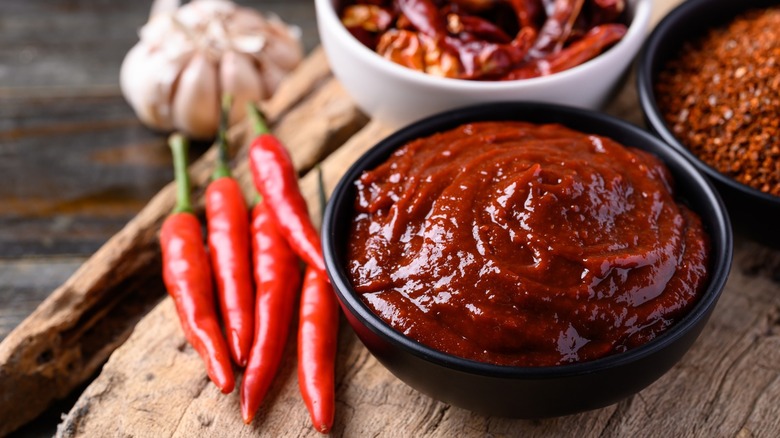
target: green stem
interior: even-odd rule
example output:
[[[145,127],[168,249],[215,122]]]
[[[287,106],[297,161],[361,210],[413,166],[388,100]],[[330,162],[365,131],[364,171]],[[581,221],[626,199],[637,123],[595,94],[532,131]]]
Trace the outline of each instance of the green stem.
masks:
[[[247,105],[248,113],[254,129],[256,135],[271,133],[266,122],[256,106],[250,101]]]
[[[323,173],[321,168],[318,163],[315,167],[316,167],[318,182],[318,193],[320,208],[321,217],[324,216],[327,200],[324,187]]]
[[[215,180],[224,177],[230,177],[231,175],[230,169],[228,164],[229,160],[227,136],[228,122],[229,115],[232,103],[232,96],[228,94],[223,96],[222,103],[222,107],[219,130],[217,140],[218,152],[216,166],[211,180]]]
[[[193,212],[190,198],[190,182],[187,168],[188,164],[188,143],[186,139],[183,135],[177,133],[170,136],[169,141],[169,145],[172,151],[177,194],[176,207],[175,205],[173,213]]]

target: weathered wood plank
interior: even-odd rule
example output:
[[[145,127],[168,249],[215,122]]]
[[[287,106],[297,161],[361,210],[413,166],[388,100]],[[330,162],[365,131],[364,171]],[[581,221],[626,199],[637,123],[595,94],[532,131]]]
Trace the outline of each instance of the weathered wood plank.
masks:
[[[0,341],[5,338],[10,331],[39,305],[54,288],[61,284],[79,268],[87,258],[81,257],[62,257],[55,259],[48,259],[42,260],[33,258],[5,260],[0,258],[0,303],[4,303],[0,308]]]
[[[163,219],[173,206],[175,193],[173,185],[169,183],[142,211],[92,257],[21,324],[0,343],[0,435],[14,429],[39,413],[54,399],[62,397],[90,376],[106,359],[112,350],[126,339],[135,321],[165,294],[159,282],[159,252],[155,236]],[[311,114],[323,108],[331,114],[327,124],[319,124],[305,138],[291,153],[297,166],[311,165],[339,141],[359,128],[366,119],[346,99],[340,87],[332,84],[321,87],[299,86],[298,91],[312,95],[287,100],[300,103],[292,112],[280,106],[278,111],[288,113],[280,121],[277,114],[267,113],[269,120],[275,123],[282,141],[292,140],[285,136],[301,135],[295,114]],[[213,168],[215,150],[210,150],[191,167],[192,185],[197,207],[202,208],[202,195]],[[229,134],[233,145],[245,145],[248,140],[248,125],[235,126]],[[289,81],[322,82],[321,74],[312,76],[312,69],[293,73]],[[249,180],[245,169],[236,169],[236,177],[245,182]]]

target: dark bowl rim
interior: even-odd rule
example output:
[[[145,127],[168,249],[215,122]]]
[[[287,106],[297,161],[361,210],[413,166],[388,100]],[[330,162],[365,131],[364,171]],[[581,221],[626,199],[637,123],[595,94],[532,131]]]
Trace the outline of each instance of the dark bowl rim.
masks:
[[[686,0],[668,13],[656,26],[650,34],[640,50],[637,61],[636,85],[640,104],[649,128],[694,164],[701,171],[718,182],[732,189],[758,199],[766,203],[780,205],[780,197],[769,194],[737,181],[718,171],[689,150],[669,129],[664,121],[657,103],[653,83],[653,72],[655,68],[655,62],[661,51],[660,47],[669,33],[678,27],[684,25],[688,16],[701,7],[712,0]],[[739,7],[745,10],[751,9],[751,5],[742,3]],[[713,24],[710,28],[717,26]]]
[[[555,104],[523,101],[480,104],[451,110],[422,119],[396,131],[377,143],[356,160],[344,174],[334,189],[325,210],[322,223],[322,244],[328,275],[341,302],[361,324],[375,334],[412,355],[445,367],[465,373],[492,377],[522,379],[551,379],[592,373],[623,366],[641,360],[662,350],[683,337],[711,312],[725,286],[732,264],[733,240],[729,217],[721,198],[710,182],[699,173],[694,166],[677,151],[664,144],[661,140],[630,123],[596,111]],[[403,144],[406,137],[415,138],[435,132],[435,127],[453,123],[453,117],[463,123],[480,112],[491,111],[499,114],[517,108],[534,109],[548,114],[583,118],[608,124],[667,152],[696,183],[696,192],[705,198],[717,215],[711,219],[714,226],[709,232],[710,242],[719,242],[717,253],[711,253],[711,265],[714,271],[704,292],[692,309],[669,329],[648,343],[625,352],[586,362],[544,367],[504,366],[475,361],[447,354],[426,346],[403,335],[373,313],[354,292],[343,268],[337,264],[333,235],[336,203],[341,202],[349,188],[375,155],[387,156]],[[494,120],[502,120],[499,115]]]

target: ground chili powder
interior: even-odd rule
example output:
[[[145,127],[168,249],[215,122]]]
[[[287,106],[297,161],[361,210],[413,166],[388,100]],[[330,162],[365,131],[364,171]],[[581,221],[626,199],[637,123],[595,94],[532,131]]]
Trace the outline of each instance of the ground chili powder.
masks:
[[[740,182],[772,195],[780,196],[780,6],[749,11],[737,17],[725,27],[714,29],[702,38],[685,44],[677,57],[669,61],[659,75],[655,89],[662,114],[677,138],[701,159],[722,173]]]

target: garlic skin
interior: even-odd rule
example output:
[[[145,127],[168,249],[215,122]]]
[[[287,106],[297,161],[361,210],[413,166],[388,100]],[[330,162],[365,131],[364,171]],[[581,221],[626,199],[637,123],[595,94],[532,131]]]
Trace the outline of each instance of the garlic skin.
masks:
[[[185,68],[181,72],[172,104],[172,116],[173,126],[187,133],[194,138],[207,138],[217,131],[219,122],[220,108],[216,66],[205,53],[198,52],[194,54]]]
[[[251,57],[243,53],[228,50],[223,56],[219,68],[219,81],[223,86],[223,93],[233,95],[233,102],[229,116],[229,122],[241,120],[246,116],[247,102],[255,102],[266,99],[270,94],[263,85],[263,81],[257,78],[258,72]]]
[[[120,71],[120,87],[125,98],[145,125],[161,131],[179,130],[196,139],[210,139],[218,129],[221,95],[230,93],[235,101],[228,120],[233,125],[245,116],[246,102],[267,99],[273,94],[283,78],[301,62],[303,55],[299,29],[286,24],[274,15],[265,16],[253,9],[239,6],[228,0],[194,0],[176,9],[177,2],[168,0],[163,7],[152,7],[153,14],[139,32],[140,40],[125,56]]]

